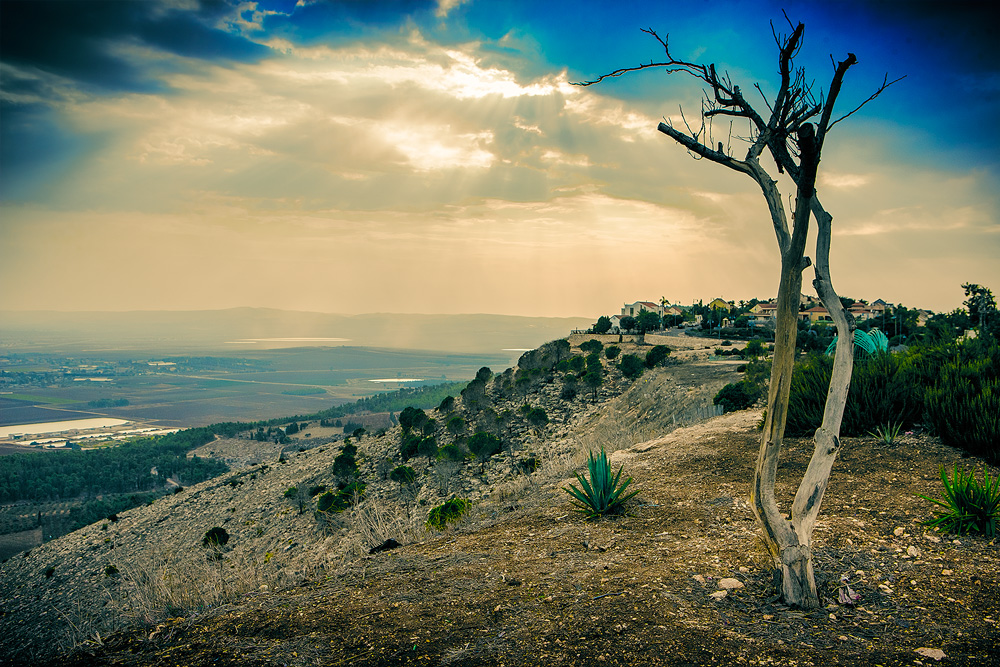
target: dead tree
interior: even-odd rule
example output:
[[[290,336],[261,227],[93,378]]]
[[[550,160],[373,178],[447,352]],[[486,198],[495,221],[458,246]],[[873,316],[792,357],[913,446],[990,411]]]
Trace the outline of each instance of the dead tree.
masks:
[[[702,105],[700,127],[694,131],[685,119],[683,130],[664,120],[657,129],[687,149],[695,158],[706,159],[749,176],[760,188],[767,205],[780,252],[780,279],[777,298],[777,319],[768,406],[751,494],[752,508],[763,527],[764,541],[781,576],[781,599],[787,604],[805,608],[819,606],[813,570],[812,535],[835,458],[840,448],[839,433],[853,367],[853,318],[843,307],[831,281],[829,261],[832,217],[822,206],[815,185],[822,149],[830,129],[883,92],[891,83],[887,78],[867,100],[834,121],[833,112],[847,70],[858,62],[854,53],[836,64],[828,90],[817,97],[803,70],[795,67],[794,60],[802,44],[804,26],[789,24],[791,35],[779,35],[772,26],[778,53],[780,82],[773,100],[769,100],[759,85],[754,85],[769,110],[767,115],[759,113],[725,72],[720,73],[714,64],[705,65],[679,60],[671,55],[667,40],[652,30],[642,30],[660,43],[667,59],[615,71],[579,85],[587,86],[637,70],[656,69],[693,76],[707,85]],[[783,516],[773,493],[786,421],[796,342],[798,309],[801,298],[802,272],[812,263],[805,254],[808,226],[812,216],[818,227],[813,285],[835,324],[839,338],[822,424],[815,434],[813,455],[795,496],[788,519]],[[712,122],[719,117],[748,123],[746,156],[738,160],[729,145],[713,138]],[[760,165],[759,157],[767,150],[780,172],[789,175],[796,191],[790,228],[776,180]]]

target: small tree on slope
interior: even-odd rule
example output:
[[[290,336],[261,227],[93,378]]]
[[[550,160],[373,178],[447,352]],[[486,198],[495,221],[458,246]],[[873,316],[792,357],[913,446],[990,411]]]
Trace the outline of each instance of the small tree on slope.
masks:
[[[853,364],[853,317],[844,309],[832,283],[829,263],[832,217],[823,207],[815,189],[818,164],[828,130],[893,84],[886,77],[880,87],[857,108],[833,121],[833,110],[846,73],[857,61],[854,53],[836,64],[828,91],[817,100],[803,70],[795,68],[793,61],[801,46],[804,24],[790,25],[791,35],[776,35],[780,79],[774,99],[766,101],[769,117],[757,112],[726,73],[719,74],[714,64],[705,65],[676,59],[670,53],[667,41],[652,30],[642,30],[657,40],[664,50],[666,60],[620,69],[580,85],[586,86],[634,71],[653,68],[691,75],[707,85],[700,129],[685,132],[664,121],[657,128],[694,155],[749,176],[760,187],[769,210],[780,253],[780,272],[775,343],[767,414],[751,494],[753,509],[764,530],[764,539],[781,575],[781,598],[787,604],[809,608],[819,605],[813,570],[812,535],[833,463],[840,447],[839,435]],[[835,324],[840,337],[822,425],[816,432],[813,456],[794,498],[789,519],[783,517],[775,499],[774,489],[787,412],[803,272],[811,263],[805,252],[810,217],[815,217],[818,229],[814,286]],[[744,159],[735,158],[727,145],[712,136],[712,120],[717,116],[749,123],[748,148]],[[781,173],[787,173],[796,188],[791,231],[776,180],[760,165],[759,157],[767,150]]]

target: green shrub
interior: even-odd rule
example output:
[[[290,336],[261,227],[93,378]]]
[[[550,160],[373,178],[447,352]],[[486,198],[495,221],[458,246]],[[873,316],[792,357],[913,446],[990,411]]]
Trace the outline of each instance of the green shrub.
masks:
[[[722,405],[724,412],[730,412],[745,409],[753,406],[757,401],[761,394],[760,388],[742,379],[740,382],[727,384],[717,393],[713,400],[714,405]]]
[[[498,437],[489,433],[480,431],[476,433],[469,439],[468,444],[469,450],[478,458],[482,461],[487,460],[495,454],[501,452],[502,444]]]
[[[567,385],[565,385],[560,392],[560,398],[564,400],[571,400],[575,399],[577,395],[577,391],[575,387]]]
[[[595,339],[592,339],[580,344],[579,347],[582,351],[589,354],[594,353],[600,352],[603,348],[603,343]]]
[[[525,417],[529,424],[535,428],[540,429],[549,423],[549,419],[545,410],[540,407],[530,408],[525,414]]]
[[[317,505],[317,510],[320,512],[326,512],[330,510],[336,502],[336,495],[332,492],[326,492],[318,498]]]
[[[944,491],[944,499],[936,499],[921,495],[921,497],[938,505],[945,509],[934,518],[925,522],[925,525],[937,527],[950,533],[962,534],[975,532],[987,537],[994,537],[997,532],[997,524],[1000,517],[1000,476],[992,479],[985,467],[982,474],[983,479],[982,483],[975,479],[974,471],[962,472],[955,463],[953,479],[949,480],[943,464],[940,470]]]
[[[458,434],[464,430],[466,422],[461,416],[455,415],[446,422],[446,427],[449,432],[453,434]]]
[[[228,543],[230,537],[227,531],[221,527],[215,526],[207,531],[203,536],[202,545],[208,547],[221,547]]]
[[[342,451],[335,459],[332,468],[333,474],[342,477],[347,477],[356,475],[359,469],[357,465],[355,456],[347,451]]]
[[[355,499],[363,496],[366,487],[365,483],[358,480],[354,480],[349,483],[338,485],[338,491],[335,493],[329,491],[320,496],[317,502],[317,510],[322,513],[333,512],[340,512],[348,508]]]
[[[112,564],[108,564],[104,569],[104,573],[106,577],[112,577],[118,574],[120,570],[116,566]]]
[[[755,338],[748,341],[741,355],[744,359],[748,357],[755,359],[766,354],[766,350],[763,342],[759,339]]]
[[[939,381],[925,392],[925,404],[927,420],[944,444],[962,449],[995,463],[1000,461],[1000,379],[996,361],[991,355],[963,360],[960,356],[943,366]]]
[[[283,494],[283,498],[288,499],[294,499],[298,491],[297,487],[289,487]]]
[[[605,349],[605,355],[607,359],[612,360],[616,358],[620,354],[621,350],[618,346],[613,345],[609,346]]]
[[[603,368],[599,353],[594,352],[586,356],[586,367],[588,372],[596,370],[602,370]]]
[[[416,450],[418,455],[427,457],[429,459],[435,458],[438,453],[438,447],[435,437],[429,436],[421,439]]]
[[[438,457],[443,460],[454,461],[463,461],[467,457],[465,452],[458,444],[448,444],[441,448],[438,453]]]
[[[325,485],[315,485],[310,487],[308,491],[308,495],[310,498],[314,497],[319,494],[325,492],[327,488]]]
[[[630,354],[626,354],[621,357],[619,364],[620,370],[627,379],[634,380],[642,374],[645,368],[644,362],[638,356]]]
[[[840,433],[847,436],[863,436],[887,424],[911,425],[918,419],[921,411],[922,388],[912,382],[904,356],[890,353],[876,353],[855,360],[849,392]],[[795,366],[791,382],[786,434],[792,437],[810,436],[821,425],[833,364],[832,358],[818,354],[810,354]]]
[[[647,352],[644,363],[647,368],[653,368],[662,363],[671,353],[671,348],[663,345],[656,345]]]
[[[538,458],[534,456],[518,459],[518,466],[524,473],[530,474],[536,471],[540,464]]]
[[[419,445],[422,439],[421,436],[411,433],[407,433],[404,437],[400,449],[400,453],[403,461],[407,461],[418,454]]]
[[[453,396],[450,395],[443,398],[437,409],[439,413],[443,414],[447,412],[451,411],[454,406],[455,400]]]
[[[589,482],[577,472],[576,477],[580,484],[580,489],[573,485],[563,488],[571,497],[576,510],[584,514],[587,519],[594,519],[605,515],[618,513],[622,511],[626,502],[639,492],[635,491],[626,494],[625,491],[632,481],[631,477],[626,478],[619,486],[623,465],[616,474],[612,474],[609,461],[603,446],[597,458],[592,451],[588,456]]]
[[[389,476],[389,479],[400,484],[410,484],[414,482],[416,478],[416,473],[410,466],[398,466],[392,470]]]
[[[457,521],[467,510],[470,504],[468,499],[454,498],[432,509],[428,516],[427,525],[438,530],[444,530],[447,524]]]

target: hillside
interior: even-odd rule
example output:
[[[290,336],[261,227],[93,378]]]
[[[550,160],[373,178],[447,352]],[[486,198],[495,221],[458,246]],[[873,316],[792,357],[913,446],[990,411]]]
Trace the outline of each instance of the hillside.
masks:
[[[565,664],[762,664],[795,660],[803,664],[914,664],[918,649],[943,650],[951,664],[991,664],[1000,604],[1000,558],[995,543],[975,538],[954,539],[921,529],[930,507],[916,493],[939,494],[938,465],[957,462],[961,455],[922,435],[888,448],[869,438],[849,439],[836,466],[817,533],[819,578],[828,608],[806,614],[774,604],[768,567],[746,499],[757,448],[756,411],[739,412],[695,424],[719,386],[736,378],[735,362],[706,360],[698,350],[674,355],[685,359],[626,382],[610,363],[597,403],[585,395],[566,402],[544,378],[526,394],[529,403],[547,409],[551,422],[540,434],[522,425],[511,426],[515,452],[456,467],[411,458],[421,483],[409,489],[380,478],[379,462],[399,451],[400,428],[358,442],[362,478],[371,480],[362,501],[325,526],[282,494],[289,487],[327,482],[339,448],[332,445],[286,455],[288,462],[257,464],[122,515],[113,523],[90,526],[0,565],[4,594],[0,625],[0,655],[15,661],[64,665]],[[641,490],[628,516],[588,523],[571,511],[565,487],[591,447],[604,445]],[[472,510],[443,534],[423,528],[428,510],[448,497],[470,498]],[[791,441],[781,469],[795,480],[808,462],[810,442]],[[231,537],[219,561],[208,557],[200,538],[210,526],[224,526]],[[495,412],[523,402],[521,394],[504,398],[504,376],[496,376],[486,388]],[[843,573],[863,599],[855,608],[835,604],[838,579]],[[718,581],[734,577],[742,586],[720,597]],[[373,554],[367,551],[391,536],[401,547]],[[520,462],[532,456],[541,463],[530,475]]]

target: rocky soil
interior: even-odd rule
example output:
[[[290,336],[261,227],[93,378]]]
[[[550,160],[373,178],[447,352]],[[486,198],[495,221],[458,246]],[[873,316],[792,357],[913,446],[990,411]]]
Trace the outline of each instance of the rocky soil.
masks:
[[[399,463],[400,428],[390,429],[383,437],[365,436],[357,443],[361,478],[368,483],[363,499],[347,511],[319,522],[314,514],[316,497],[285,498],[288,488],[334,487],[333,463],[343,443],[314,438],[284,447],[242,439],[220,439],[201,448],[198,454],[219,456],[235,468],[231,473],[195,486],[45,544],[0,564],[0,656],[31,662],[137,624],[143,626],[174,614],[188,614],[234,600],[249,592],[281,590],[342,571],[388,538],[410,543],[431,537],[425,525],[429,510],[452,496],[472,500],[477,517],[497,515],[506,505],[550,479],[564,476],[583,460],[590,448],[606,445],[610,451],[697,420],[710,411],[712,395],[724,384],[738,378],[730,361],[679,363],[647,372],[637,383],[627,382],[607,360],[606,378],[595,402],[588,390],[572,400],[560,399],[561,382],[540,380],[527,395],[502,396],[495,377],[489,388],[491,416],[509,409],[514,416],[505,423],[504,440],[511,446],[484,465],[412,458],[408,463],[419,474],[415,484],[402,486],[387,479],[388,472]],[[219,560],[209,560],[201,539],[214,525],[224,528],[230,537]],[[524,402],[545,409],[551,422],[539,430],[517,417]],[[429,412],[440,423],[437,434],[442,445],[454,437],[442,427],[447,416]],[[519,461],[533,457],[540,467],[530,475]],[[464,413],[460,397],[454,411],[470,420],[487,418]],[[626,343],[623,350],[644,354],[643,347]],[[680,341],[690,347],[705,347],[689,340]]]
[[[399,430],[359,442],[363,478],[371,480],[363,500],[327,526],[282,495],[287,486],[325,482],[339,447],[331,445],[286,455],[286,463],[257,464],[122,515],[117,522],[86,528],[0,565],[0,656],[12,664],[104,665],[591,665],[801,664],[826,665],[1000,664],[995,647],[1000,610],[1000,551],[993,540],[945,535],[923,528],[932,506],[917,494],[940,495],[939,465],[983,466],[927,436],[909,436],[889,447],[871,438],[845,439],[815,536],[823,607],[809,611],[789,609],[776,602],[772,575],[747,498],[757,450],[759,410],[735,413],[692,424],[721,385],[736,378],[734,362],[693,359],[647,373],[631,385],[611,371],[597,403],[584,396],[562,406],[557,383],[541,385],[528,402],[545,407],[553,421],[539,434],[521,423],[512,427],[516,451],[445,473],[420,459],[411,459],[421,482],[410,489],[381,479],[385,458],[398,450]],[[563,490],[591,448],[604,445],[640,491],[627,515],[589,523],[573,512]],[[789,503],[811,452],[811,441],[790,440],[782,461],[779,501]],[[472,511],[442,534],[422,527],[430,508],[449,497],[471,498]],[[200,546],[203,532],[214,525],[227,527],[231,540],[217,556]],[[860,598],[854,605],[838,603],[842,575]],[[516,462],[530,453],[543,463],[533,474],[522,472]],[[370,554],[367,550],[391,537],[403,546]]]

